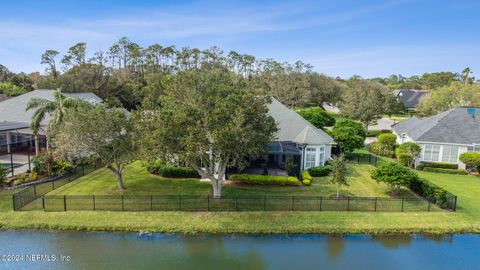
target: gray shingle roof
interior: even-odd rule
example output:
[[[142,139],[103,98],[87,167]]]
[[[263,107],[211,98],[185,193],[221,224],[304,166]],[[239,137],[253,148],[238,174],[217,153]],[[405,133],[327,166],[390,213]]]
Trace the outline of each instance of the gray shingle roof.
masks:
[[[422,97],[426,96],[429,93],[425,91],[415,90],[403,89],[399,89],[394,91],[394,95],[396,96],[398,101],[399,101],[403,104],[405,108],[415,108],[419,102]]]
[[[28,102],[33,98],[44,98],[49,100],[53,100],[53,92],[56,90],[33,90],[35,91],[28,92],[19,96],[14,97],[1,102],[0,103],[0,122],[5,121],[11,122],[26,123],[30,124],[34,110],[25,111]],[[97,96],[93,93],[86,92],[88,93],[63,93],[64,95],[76,97],[85,101],[90,102],[94,102],[101,103],[102,99]],[[49,120],[48,115],[41,125],[46,125]]]
[[[277,137],[276,141],[289,141],[301,144],[314,144],[318,145],[323,144],[334,144],[333,139],[323,131],[315,127],[298,114],[285,106],[272,97],[272,101],[268,106],[270,115],[274,118],[277,123],[278,129]]]
[[[0,132],[12,131],[16,130],[29,128],[29,124],[24,123],[12,122],[3,121],[1,122],[0,123]]]
[[[480,144],[480,113],[474,117],[467,113],[467,108],[461,107],[459,108],[449,110],[423,120],[416,117],[413,117],[399,123],[393,125],[393,130],[398,134],[404,133],[414,141],[435,142],[458,144]]]

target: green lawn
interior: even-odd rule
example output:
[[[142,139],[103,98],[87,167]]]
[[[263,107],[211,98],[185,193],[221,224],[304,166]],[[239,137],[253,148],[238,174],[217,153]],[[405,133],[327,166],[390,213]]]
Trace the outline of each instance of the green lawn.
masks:
[[[437,233],[480,233],[480,177],[441,174],[420,172],[421,176],[445,188],[458,196],[458,211],[390,213],[386,212],[201,212],[137,212],[81,211],[51,212],[35,211],[13,212],[2,206],[11,205],[11,196],[0,196],[1,203],[0,222],[1,229],[25,229],[29,228],[44,229],[134,231],[198,233]],[[365,183],[360,181],[360,176],[352,172],[350,192],[359,192],[367,186],[369,191],[380,196],[384,191],[372,188],[376,183]],[[92,182],[95,174],[99,182],[95,184],[103,187],[107,194],[115,194],[115,183],[110,183],[107,178],[100,178],[103,170],[94,173],[83,180],[90,178]],[[322,190],[321,186],[328,185],[319,180],[313,187],[297,188],[298,192],[310,192],[314,190]],[[169,185],[160,178],[155,177],[160,182],[151,185],[151,189],[157,191]],[[81,193],[89,191],[87,187],[80,189],[78,181],[62,192],[72,191],[74,187]],[[209,192],[209,186],[201,184],[193,190],[199,194]],[[227,188],[224,192],[244,192],[243,188]],[[370,166],[357,166],[360,170],[359,174],[366,173]],[[262,192],[278,192],[279,188],[262,189]],[[127,179],[126,184],[129,193],[134,189]],[[331,195],[332,189],[324,193]],[[132,168],[132,175],[138,176]]]
[[[138,161],[126,167],[124,178],[124,182],[126,189],[122,194],[127,195],[212,195],[212,189],[209,182],[202,182],[197,179],[169,179],[150,174],[146,170]],[[328,177],[315,178],[311,186],[302,186],[298,187],[286,186],[266,186],[250,185],[228,184],[224,187],[222,193],[227,196],[270,195],[297,195],[334,196],[336,193],[336,186],[331,184]],[[119,195],[115,179],[111,172],[106,169],[100,169],[73,182],[49,193],[49,195]],[[344,196],[388,197],[388,187],[384,184],[379,184],[370,178],[370,171],[374,167],[367,165],[352,165],[350,168],[350,173],[348,177],[348,186],[342,186],[340,193]],[[405,189],[398,195],[402,197],[411,197],[414,195]]]

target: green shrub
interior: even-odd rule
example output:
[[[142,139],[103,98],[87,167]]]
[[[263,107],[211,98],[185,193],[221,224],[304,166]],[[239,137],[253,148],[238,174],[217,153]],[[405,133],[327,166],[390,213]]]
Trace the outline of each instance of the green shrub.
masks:
[[[313,177],[320,177],[329,175],[331,172],[331,166],[329,165],[325,165],[327,166],[323,166],[313,167],[308,169],[309,175]]]
[[[448,208],[448,199],[454,195],[450,193],[444,189],[424,179],[416,178],[411,181],[409,185],[409,189],[421,196],[438,205],[442,208]]]
[[[229,177],[229,180],[242,182],[244,183],[260,185],[280,185],[284,186],[287,185],[296,186],[300,183],[299,182],[298,178],[294,177],[278,176],[252,175],[254,174],[234,174]]]
[[[335,118],[323,109],[319,107],[311,107],[305,109],[297,110],[298,114],[299,114],[309,122],[316,127],[322,129],[327,126],[334,126],[335,124]]]
[[[460,169],[451,169],[439,168],[425,167],[424,166],[423,171],[428,172],[444,173],[449,174],[453,174],[466,175],[468,174],[466,170]]]
[[[54,176],[62,175],[63,173],[71,168],[72,168],[72,164],[69,162],[63,160],[57,159],[53,161],[53,162],[51,170],[51,174]]]
[[[286,161],[285,168],[286,170],[288,175],[291,176],[296,176],[297,168],[297,167],[291,159],[289,159]]]
[[[2,93],[6,95],[7,96],[17,96],[26,93],[26,90],[22,87],[20,87],[10,82],[2,82],[4,83],[0,83],[0,93]]]
[[[305,179],[303,181],[302,179],[302,184],[308,186],[312,185],[311,184],[311,180]]]
[[[355,134],[363,138],[364,140],[366,137],[366,132],[362,124],[359,122],[347,119],[340,119],[342,120],[337,120],[337,121],[334,126],[334,130],[336,128],[348,127],[353,129]]]
[[[377,136],[377,141],[385,147],[393,151],[395,147],[396,141],[396,135],[389,133],[382,133]]]
[[[366,146],[366,149],[370,152],[376,155],[387,157],[393,157],[394,153],[394,150],[389,148],[382,144],[378,142],[372,142]]]
[[[461,162],[465,163],[468,171],[471,172],[477,169],[480,165],[480,153],[476,152],[464,152],[466,153],[462,153],[459,158]]]
[[[200,178],[200,176],[197,171],[193,169],[188,167],[172,166],[164,166],[159,168],[158,173],[160,175],[164,177],[168,177],[179,178],[183,177],[184,178]]]
[[[364,144],[365,136],[360,136],[357,131],[353,127],[345,126],[341,126],[339,127],[335,126],[332,131],[331,135],[343,153],[350,153],[354,150],[358,148],[363,148]]]
[[[458,169],[458,164],[453,163],[439,162],[429,162],[423,161],[419,164],[424,168],[426,167],[435,168],[454,169]],[[417,167],[419,167],[418,165]]]
[[[383,182],[390,186],[391,189],[395,192],[399,190],[401,186],[409,186],[410,182],[419,177],[414,171],[413,171],[401,164],[397,163],[390,162],[381,165],[374,169],[371,173],[371,178],[379,182]]]
[[[166,165],[160,160],[155,160],[157,161],[152,162],[147,165],[147,171],[150,173],[155,174],[159,174],[160,168]]]
[[[311,181],[313,179],[311,175],[310,175],[308,171],[305,170],[301,172],[301,177],[302,181],[305,180],[309,180]]]
[[[419,155],[421,151],[421,146],[413,142],[405,142],[398,146],[395,150],[395,154],[398,161],[406,166],[411,167],[415,164],[415,160]]]
[[[7,179],[8,172],[5,168],[1,167],[0,168],[0,184],[6,183],[5,182]]]

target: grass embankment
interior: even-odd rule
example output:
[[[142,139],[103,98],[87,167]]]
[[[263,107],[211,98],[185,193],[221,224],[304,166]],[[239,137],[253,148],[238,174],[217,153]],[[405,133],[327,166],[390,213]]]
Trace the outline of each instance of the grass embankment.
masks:
[[[449,175],[420,172],[421,176],[437,184],[458,195],[458,212],[414,212],[402,213],[368,212],[195,212],[134,212],[82,211],[50,212],[36,211],[14,212],[4,207],[12,202],[10,197],[2,197],[0,219],[0,224],[3,229],[16,229],[31,228],[42,229],[130,231],[169,232],[194,233],[437,233],[480,233],[480,179],[476,177],[456,175]],[[91,192],[100,186],[104,187],[104,194],[115,194],[115,183],[109,175],[100,170],[55,192],[65,194],[72,192],[79,194]],[[349,187],[342,191],[354,194],[358,192],[370,192],[379,196],[386,193],[384,189],[377,190],[371,185],[378,185],[370,180],[368,174],[369,166],[354,166]],[[144,179],[138,175],[139,173],[153,177],[161,183],[152,184],[146,179],[150,192],[154,191],[172,194],[178,190],[162,190],[171,188],[172,183],[163,182],[155,176],[150,176],[144,172],[128,169],[126,177],[126,185],[130,193],[135,192],[135,184]],[[262,191],[255,191],[258,187],[225,187],[225,194],[231,195],[240,192],[278,192],[276,193],[289,192],[290,187],[259,187]],[[297,188],[298,194],[308,195],[315,190],[329,194],[333,193],[334,187],[328,187],[326,178],[310,187]],[[210,184],[196,182],[195,188],[188,189],[198,195],[209,191]],[[194,185],[185,181],[178,184],[179,180],[168,180],[179,185]],[[91,185],[79,185],[84,181],[91,181]],[[130,180],[132,176],[140,177],[135,181]]]

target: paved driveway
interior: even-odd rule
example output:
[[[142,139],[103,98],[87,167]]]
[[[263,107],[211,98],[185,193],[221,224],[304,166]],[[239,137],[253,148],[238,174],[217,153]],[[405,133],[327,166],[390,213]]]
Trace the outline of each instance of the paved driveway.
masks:
[[[382,118],[377,120],[377,124],[372,126],[369,126],[368,129],[371,130],[392,130],[392,127],[390,127],[394,124],[394,120],[386,118]]]

